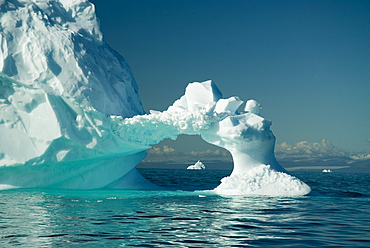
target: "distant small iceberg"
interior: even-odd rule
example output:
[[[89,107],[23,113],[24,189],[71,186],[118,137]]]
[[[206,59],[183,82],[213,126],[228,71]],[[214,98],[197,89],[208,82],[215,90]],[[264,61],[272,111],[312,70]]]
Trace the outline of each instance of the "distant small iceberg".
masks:
[[[325,169],[321,172],[327,173],[331,173],[332,171],[329,169]]]
[[[196,170],[201,170],[205,169],[205,165],[200,161],[199,160],[193,165],[191,165],[187,167],[187,169]]]

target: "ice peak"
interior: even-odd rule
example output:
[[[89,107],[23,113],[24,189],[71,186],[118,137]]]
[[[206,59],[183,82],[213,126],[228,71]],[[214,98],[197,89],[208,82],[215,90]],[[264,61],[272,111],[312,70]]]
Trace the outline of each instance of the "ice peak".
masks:
[[[102,40],[102,35],[98,27],[99,27],[97,19],[95,15],[95,6],[86,0],[17,0],[0,0],[0,7],[3,14],[10,11],[19,10],[18,13],[14,13],[13,17],[19,17],[12,20],[18,27],[27,26],[32,27],[35,20],[43,22],[45,26],[53,26],[56,28],[68,29],[73,32],[84,32],[84,34],[89,34],[99,40]],[[21,23],[23,22],[21,13],[26,14],[26,13],[30,14],[26,23]]]
[[[260,114],[260,110],[262,107],[260,103],[253,99],[251,99],[246,102],[245,111],[251,113],[257,114],[258,115]]]
[[[85,0],[36,0],[32,1],[26,0],[0,1],[1,14],[0,19],[0,70],[13,79],[30,86],[41,89],[48,93],[55,95],[61,95],[66,98],[71,99],[88,108],[94,108],[106,114],[112,114],[127,117],[143,113],[136,83],[127,62],[106,44],[100,31],[94,5]]]

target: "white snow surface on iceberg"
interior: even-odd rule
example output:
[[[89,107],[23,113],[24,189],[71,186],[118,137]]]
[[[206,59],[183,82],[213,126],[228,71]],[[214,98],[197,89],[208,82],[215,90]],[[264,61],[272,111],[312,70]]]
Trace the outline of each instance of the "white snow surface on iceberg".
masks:
[[[281,196],[293,196],[300,195],[299,192],[304,193],[310,193],[310,187],[298,179],[284,172],[278,172],[275,170],[271,170],[270,166],[262,164],[261,165],[239,174],[233,174],[220,180],[222,183],[213,191],[222,195],[265,195],[272,196],[276,195]]]
[[[179,134],[199,135],[208,142],[229,150],[234,159],[234,169],[230,177],[224,179],[215,192],[223,194],[302,195],[309,193],[310,189],[307,185],[286,173],[276,160],[274,154],[275,138],[270,129],[271,122],[259,115],[261,105],[255,100],[246,101],[245,112],[239,114],[238,109],[243,102],[239,97],[222,98],[222,93],[212,81],[196,82],[187,85],[184,95],[165,111],[153,111],[149,114],[143,114],[135,80],[125,60],[110,48],[104,41],[100,32],[93,5],[84,0],[36,1],[15,1],[0,1],[1,14],[0,19],[0,107],[0,189],[19,187],[65,188],[70,189],[119,188],[139,189],[156,187],[141,176],[134,167],[146,156],[146,149],[166,138],[176,139]]]

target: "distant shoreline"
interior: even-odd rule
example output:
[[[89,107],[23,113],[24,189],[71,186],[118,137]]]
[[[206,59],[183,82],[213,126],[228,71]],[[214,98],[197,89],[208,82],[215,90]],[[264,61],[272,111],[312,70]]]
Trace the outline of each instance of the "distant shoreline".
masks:
[[[282,165],[287,171],[296,172],[321,172],[325,169],[329,169],[333,172],[359,173],[370,173],[370,168],[365,167],[363,168],[352,167],[348,165],[296,165],[291,166],[287,165]],[[192,163],[160,162],[142,162],[135,167],[139,169],[141,168],[164,169],[186,169]],[[207,171],[208,170],[233,170],[233,162],[209,162],[203,161]]]
[[[142,162],[135,167],[137,168],[149,168],[168,169],[187,169],[187,167],[192,164],[191,163],[187,163],[163,162]],[[206,168],[206,170],[232,170],[233,168],[233,163],[231,162],[203,162]]]

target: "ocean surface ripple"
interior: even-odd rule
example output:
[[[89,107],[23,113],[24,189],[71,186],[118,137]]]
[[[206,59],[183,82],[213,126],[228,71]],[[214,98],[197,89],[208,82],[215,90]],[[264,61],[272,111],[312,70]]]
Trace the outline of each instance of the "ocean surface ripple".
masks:
[[[213,170],[196,171],[192,170],[141,169],[142,173],[150,180],[165,188],[160,191],[90,190],[92,191],[14,189],[0,192],[0,247],[141,247],[320,247],[367,247],[370,240],[370,174],[302,172],[295,174],[314,190],[310,195],[298,197],[275,197],[221,196],[208,191],[218,185],[220,178],[228,175],[231,171]]]

